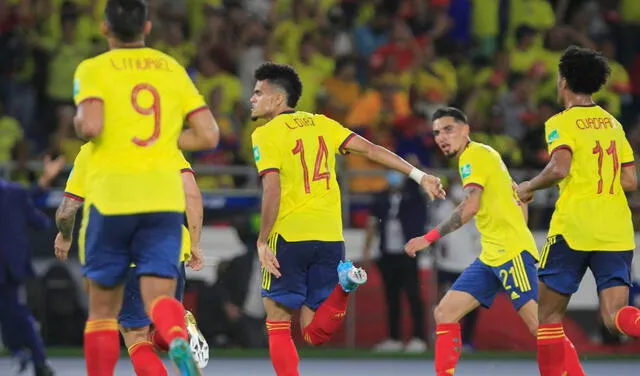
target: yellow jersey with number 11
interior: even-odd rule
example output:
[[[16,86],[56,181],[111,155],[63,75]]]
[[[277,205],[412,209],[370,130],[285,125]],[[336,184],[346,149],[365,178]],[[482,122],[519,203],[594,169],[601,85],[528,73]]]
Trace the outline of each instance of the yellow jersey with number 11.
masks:
[[[483,190],[479,210],[475,217],[478,230],[481,235],[482,250],[479,259],[484,263],[493,267],[499,266],[511,260],[522,252],[527,250],[534,258],[539,259],[537,247],[533,236],[528,228],[514,189],[513,181],[499,154],[489,146],[475,142],[470,142],[459,158],[459,168],[462,181],[464,187],[475,186]]]
[[[74,98],[77,105],[88,100],[99,100],[104,102],[104,127],[100,135],[93,139],[94,146],[87,178],[87,189],[91,194],[91,202],[103,215],[114,215],[153,212],[182,212],[185,208],[183,188],[175,156],[178,151],[177,143],[185,118],[201,109],[206,109],[204,101],[185,71],[173,58],[151,48],[132,48],[128,49],[115,49],[82,62],[76,70],[74,86]]]
[[[571,168],[568,176],[559,183],[560,193],[550,224],[549,236],[562,235],[572,249],[583,251],[623,251],[635,249],[634,231],[628,202],[620,182],[621,168],[634,163],[634,154],[621,125],[614,117],[599,106],[594,105],[586,107],[572,107],[550,118],[545,125],[546,138],[550,155],[560,149],[570,150],[572,154]]]
[[[340,188],[337,181],[335,172],[336,154],[344,151],[344,147],[354,134],[337,122],[325,116],[298,111],[278,115],[266,124],[257,128],[252,135],[254,160],[261,176],[272,171],[279,171],[281,187],[281,199],[279,211],[272,233],[278,234],[288,241],[343,241]]]

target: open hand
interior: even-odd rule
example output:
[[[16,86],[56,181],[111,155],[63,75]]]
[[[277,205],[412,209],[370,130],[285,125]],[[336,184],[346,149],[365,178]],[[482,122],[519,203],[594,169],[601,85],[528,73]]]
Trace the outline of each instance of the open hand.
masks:
[[[271,274],[278,278],[282,277],[280,271],[278,270],[280,266],[278,261],[273,250],[265,243],[267,242],[258,241],[257,245],[258,251],[259,260],[263,268],[267,270]]]
[[[421,186],[429,196],[432,201],[436,198],[443,199],[446,197],[446,193],[441,183],[440,178],[432,175],[426,174],[421,181]]]
[[[404,249],[407,255],[411,257],[415,257],[418,251],[420,251],[429,247],[432,244],[423,237],[425,236],[418,236],[420,237],[415,237],[409,240],[405,246]]]

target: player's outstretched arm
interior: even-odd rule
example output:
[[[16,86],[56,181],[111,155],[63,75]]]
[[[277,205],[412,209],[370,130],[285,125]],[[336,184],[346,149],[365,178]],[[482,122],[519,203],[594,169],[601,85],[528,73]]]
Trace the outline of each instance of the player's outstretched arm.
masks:
[[[412,238],[405,246],[405,251],[410,257],[415,257],[417,252],[427,248],[433,243],[442,237],[458,229],[471,220],[479,210],[482,196],[482,187],[470,184],[464,188],[465,198],[454,210],[447,219],[443,220],[440,224],[423,236]]]
[[[570,150],[564,149],[557,149],[552,153],[550,161],[539,174],[529,181],[522,182],[517,189],[517,194],[521,201],[528,203],[533,199],[533,195],[535,191],[548,188],[556,185],[569,174],[572,160],[572,152]]]
[[[77,134],[81,139],[89,140],[98,136],[102,131],[104,123],[104,103],[99,99],[87,99],[79,104],[76,115],[74,118],[74,126]]]
[[[621,184],[625,192],[632,192],[637,190],[638,188],[637,171],[635,165],[631,164],[632,165],[623,165],[621,172]]]
[[[190,129],[184,130],[181,134],[178,141],[178,145],[180,149],[188,151],[195,151],[215,148],[219,142],[219,128],[217,123],[211,112],[207,107],[192,113],[188,118],[188,124]]]
[[[279,278],[281,275],[278,269],[279,265],[277,260],[272,250],[268,247],[267,243],[268,237],[272,230],[278,215],[280,203],[281,188],[280,179],[280,175],[278,171],[270,171],[262,176],[263,192],[262,201],[260,230],[257,242],[257,247],[261,264],[268,271],[275,276]]]
[[[347,151],[364,156],[373,161],[408,175],[425,189],[431,199],[437,198],[444,199],[446,195],[439,178],[428,174],[418,169],[394,153],[383,147],[372,143],[358,135],[354,136],[347,143],[344,147]]]
[[[191,257],[187,264],[191,268],[196,271],[202,269],[204,262],[204,258],[200,246],[201,235],[203,223],[203,204],[202,195],[200,190],[191,171],[187,172],[181,172],[185,194],[186,206],[186,213],[188,229],[191,246]]]

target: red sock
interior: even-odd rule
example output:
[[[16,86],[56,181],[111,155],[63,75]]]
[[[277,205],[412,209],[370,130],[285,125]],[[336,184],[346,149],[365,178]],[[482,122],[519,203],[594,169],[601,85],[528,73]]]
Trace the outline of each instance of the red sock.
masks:
[[[153,330],[150,336],[150,340],[154,347],[157,351],[166,352],[168,352],[169,348],[169,344],[164,340],[157,330]]]
[[[437,324],[436,331],[435,364],[436,374],[438,376],[446,376],[453,375],[460,356],[462,344],[461,339],[461,331],[459,323],[446,323],[444,324]]]
[[[291,337],[291,325],[290,321],[267,321],[266,323],[269,341],[269,350],[272,363],[277,376],[299,376],[298,369],[299,357],[294,343]]]
[[[165,296],[159,298],[152,304],[151,313],[151,320],[152,320],[156,330],[165,342],[165,343],[170,344],[174,339],[179,338],[188,339],[185,323],[184,314],[185,316],[184,308],[180,302],[176,299]]]
[[[616,315],[615,319],[615,323],[618,330],[622,333],[629,336],[634,337],[640,337],[640,309],[632,306],[626,306],[619,310]]]
[[[565,336],[564,341],[565,370],[567,371],[567,376],[585,376],[586,374],[581,365],[578,354],[573,344],[569,338]]]
[[[113,376],[120,353],[120,344],[117,320],[113,319],[104,319],[100,320],[93,320],[87,321],[84,332],[84,349],[87,371],[87,376]]]
[[[541,376],[563,376],[565,369],[565,338],[563,327],[561,323],[545,324],[539,326],[537,333],[537,355],[539,371]]]
[[[167,376],[168,374],[166,369],[163,363],[154,350],[151,342],[145,341],[143,342],[139,342],[131,346],[128,350],[132,363],[134,369],[137,376]]]
[[[316,346],[326,343],[341,325],[346,314],[348,299],[349,294],[344,291],[339,284],[330,295],[320,306],[317,310],[311,323],[302,330],[304,341]]]

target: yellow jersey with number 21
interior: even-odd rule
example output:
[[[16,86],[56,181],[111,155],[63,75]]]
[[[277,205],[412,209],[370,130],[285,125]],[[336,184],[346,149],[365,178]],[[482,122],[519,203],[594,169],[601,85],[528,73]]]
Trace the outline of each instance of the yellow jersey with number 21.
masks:
[[[499,266],[511,260],[523,251],[530,253],[535,259],[539,258],[537,247],[532,234],[528,228],[521,208],[514,190],[513,180],[499,154],[489,146],[475,142],[470,142],[459,158],[459,170],[462,181],[464,187],[475,186],[483,190],[479,210],[475,217],[478,230],[481,235],[482,250],[479,259],[484,263],[493,267]]]
[[[278,234],[288,241],[343,241],[341,201],[340,192],[335,173],[336,154],[344,151],[344,146],[354,134],[337,122],[324,116],[300,111],[279,114],[266,124],[257,128],[252,135],[254,160],[261,176],[272,171],[279,171],[281,187],[281,200],[278,215],[271,234]]]
[[[625,251],[635,249],[634,232],[630,208],[620,182],[621,167],[634,164],[634,155],[621,124],[610,114],[599,106],[594,105],[586,107],[572,107],[550,118],[545,125],[546,138],[550,155],[560,149],[570,150],[572,154],[571,168],[568,176],[559,183],[560,193],[550,224],[549,236],[562,235],[572,249],[583,251]]]
[[[91,202],[103,215],[115,215],[154,212],[182,212],[185,208],[184,192],[175,156],[178,151],[177,143],[185,118],[206,107],[204,101],[185,71],[173,58],[151,48],[132,48],[128,49],[115,49],[82,62],[76,70],[74,85],[74,98],[77,105],[88,100],[99,100],[104,102],[104,126],[101,134],[91,141],[94,145],[87,180],[87,190],[90,194]]]

